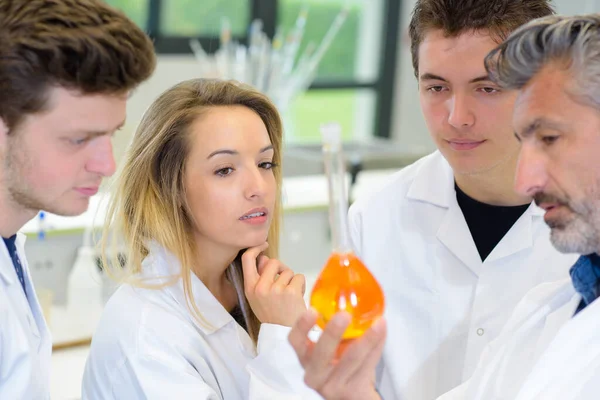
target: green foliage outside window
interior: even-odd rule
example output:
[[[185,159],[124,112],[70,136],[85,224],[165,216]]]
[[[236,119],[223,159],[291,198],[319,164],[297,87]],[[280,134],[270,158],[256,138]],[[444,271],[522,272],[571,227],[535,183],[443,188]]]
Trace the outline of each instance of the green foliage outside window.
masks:
[[[161,19],[161,34],[169,36],[218,36],[222,16],[229,18],[233,34],[238,36],[243,35],[249,25],[249,0],[168,0],[162,2]],[[320,90],[307,93],[299,97],[293,105],[287,123],[291,125],[295,141],[305,142],[319,140],[318,126],[323,122],[335,120],[341,123],[345,137],[350,137],[352,133],[354,116],[357,111],[355,104],[356,90]],[[361,7],[369,2],[358,0],[354,0],[351,4],[350,11],[344,24],[320,64],[317,79],[328,80],[344,79],[351,81],[354,77]],[[309,9],[303,40],[298,55],[309,42],[319,43],[346,0],[281,0],[279,6],[279,24],[286,33],[292,28],[303,5],[308,3]],[[107,0],[108,3],[122,10],[139,25],[144,28],[148,17],[148,0]]]

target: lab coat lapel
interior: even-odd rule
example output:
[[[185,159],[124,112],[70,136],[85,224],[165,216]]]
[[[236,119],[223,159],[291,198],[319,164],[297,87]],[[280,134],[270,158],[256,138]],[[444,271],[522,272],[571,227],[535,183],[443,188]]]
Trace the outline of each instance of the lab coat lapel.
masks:
[[[4,242],[0,243],[0,276],[5,283],[5,290],[9,291],[9,295],[13,300],[12,304],[15,308],[14,312],[21,320],[22,326],[28,331],[30,344],[38,352],[50,337],[50,334],[42,314],[41,309],[36,296],[34,287],[31,281],[24,251],[24,235],[18,234],[16,243],[17,249],[17,253],[21,261],[24,270],[27,296],[23,292],[21,285],[14,270],[14,266]]]
[[[439,241],[463,263],[467,266],[478,276],[481,272],[482,262],[463,214],[458,204],[453,204],[447,211],[443,220],[437,233],[437,237]]]
[[[0,278],[5,282],[3,283],[7,286],[14,284],[16,279],[17,279],[13,264],[5,244],[4,241],[0,241]]]
[[[26,297],[22,290],[21,285],[17,277],[12,260],[3,241],[0,245],[0,260],[1,264],[0,268],[2,277],[5,282],[6,291],[10,291],[10,295],[13,299],[13,306],[16,307],[15,313],[26,322],[25,326],[29,326],[31,334],[38,339],[40,338],[40,333],[38,329],[28,297],[35,297],[34,293]],[[23,253],[17,239],[17,252],[20,259],[22,259],[24,273],[26,269],[26,264],[24,264],[24,258]],[[32,285],[28,282],[31,280],[26,275],[26,289],[33,291]]]
[[[488,263],[510,256],[533,246],[534,227],[534,223],[543,217],[544,211],[532,203],[530,206],[513,225],[485,260]]]
[[[560,330],[573,316],[581,300],[580,296],[574,293],[571,298],[567,303],[547,315],[543,328],[537,344],[536,357],[537,359],[543,353]]]
[[[145,259],[142,265],[143,273],[146,279],[150,279],[152,283],[169,284],[166,289],[183,309],[190,314],[190,319],[195,326],[201,331],[208,335],[213,333],[235,320],[224,308],[209,290],[195,274],[191,273],[191,287],[195,303],[200,309],[203,318],[211,322],[208,324],[202,323],[192,315],[187,299],[184,292],[183,284],[180,278],[176,278],[181,274],[181,266],[179,260],[170,252],[155,242],[148,243],[150,253]]]
[[[50,332],[48,328],[43,314],[42,309],[36,294],[35,287],[32,281],[25,253],[25,244],[26,236],[19,233],[16,241],[17,251],[20,260],[24,270],[28,305],[31,313],[27,318],[34,317],[28,321],[30,325],[32,334],[38,338],[44,337],[46,339],[50,337]],[[43,343],[40,341],[39,346]]]
[[[546,345],[545,349],[519,393],[518,400],[545,398],[563,398],[563,394],[567,393],[576,394],[579,389],[579,385],[586,384],[586,374],[593,373],[598,366],[598,360],[600,356],[600,346],[598,346],[598,333],[600,329],[600,301],[595,301],[574,317],[571,317],[581,299],[580,295],[575,295],[563,308],[557,310],[556,327],[551,327],[556,333]]]
[[[436,151],[425,161],[416,176],[407,194],[408,199],[425,202],[447,209],[441,221],[437,234],[437,239],[457,258],[478,276],[481,269],[482,262],[463,214],[457,202],[454,186],[454,176],[451,168],[440,152]]]

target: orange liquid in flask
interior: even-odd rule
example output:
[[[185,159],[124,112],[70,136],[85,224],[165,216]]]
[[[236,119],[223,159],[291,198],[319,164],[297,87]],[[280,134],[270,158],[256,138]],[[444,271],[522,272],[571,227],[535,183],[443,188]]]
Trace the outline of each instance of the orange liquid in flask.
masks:
[[[319,314],[317,325],[323,329],[337,312],[344,311],[351,315],[351,322],[344,333],[342,343],[338,349],[338,357],[350,342],[364,334],[378,318],[383,315],[385,304],[383,292],[379,284],[361,260],[352,252],[349,238],[347,214],[348,209],[347,192],[345,187],[346,177],[345,166],[342,155],[341,136],[341,130],[338,124],[329,124],[322,127],[324,165],[328,182],[329,196],[329,213],[333,250],[328,261],[316,281],[311,293],[310,304]]]
[[[311,306],[319,312],[318,325],[323,329],[328,322],[338,311],[346,311],[352,316],[351,322],[344,334],[343,339],[353,339],[359,337],[369,329],[375,320],[383,315],[385,302],[383,293],[379,284],[358,257],[351,253],[341,253],[333,252],[313,287],[310,300]]]

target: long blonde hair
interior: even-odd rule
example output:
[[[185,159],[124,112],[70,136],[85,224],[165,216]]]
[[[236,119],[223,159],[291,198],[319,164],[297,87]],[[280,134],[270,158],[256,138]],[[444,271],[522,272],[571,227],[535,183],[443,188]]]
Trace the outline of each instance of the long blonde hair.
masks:
[[[161,94],[146,111],[128,150],[108,208],[102,239],[102,252],[103,264],[111,277],[141,286],[149,287],[138,280],[142,262],[149,252],[148,243],[154,241],[175,255],[181,264],[181,276],[186,300],[191,312],[200,323],[210,326],[193,299],[191,284],[192,267],[197,255],[193,237],[194,223],[187,204],[184,181],[186,160],[190,150],[190,126],[199,117],[213,107],[238,105],[246,107],[258,114],[266,126],[274,151],[273,164],[281,166],[282,123],[277,109],[267,97],[248,86],[232,81],[193,79],[178,84]],[[245,297],[240,255],[227,270],[227,275],[235,287],[250,337],[256,345],[260,323]],[[269,247],[266,252],[269,257],[277,257],[281,219],[281,168],[274,168],[273,172],[277,183],[277,192],[273,217],[268,234]],[[126,261],[122,268],[117,257],[118,247],[125,243]]]

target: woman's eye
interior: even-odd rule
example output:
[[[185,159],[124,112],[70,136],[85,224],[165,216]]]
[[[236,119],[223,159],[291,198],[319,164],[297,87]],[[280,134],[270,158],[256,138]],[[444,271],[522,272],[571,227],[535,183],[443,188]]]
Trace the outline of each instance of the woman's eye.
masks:
[[[264,163],[260,163],[259,166],[261,168],[267,169],[271,169],[277,166],[275,163],[271,162],[262,162]]]
[[[229,167],[225,167],[227,168],[222,168],[216,171],[215,172],[216,175],[221,176],[225,176],[229,175],[233,172],[233,168]]]

